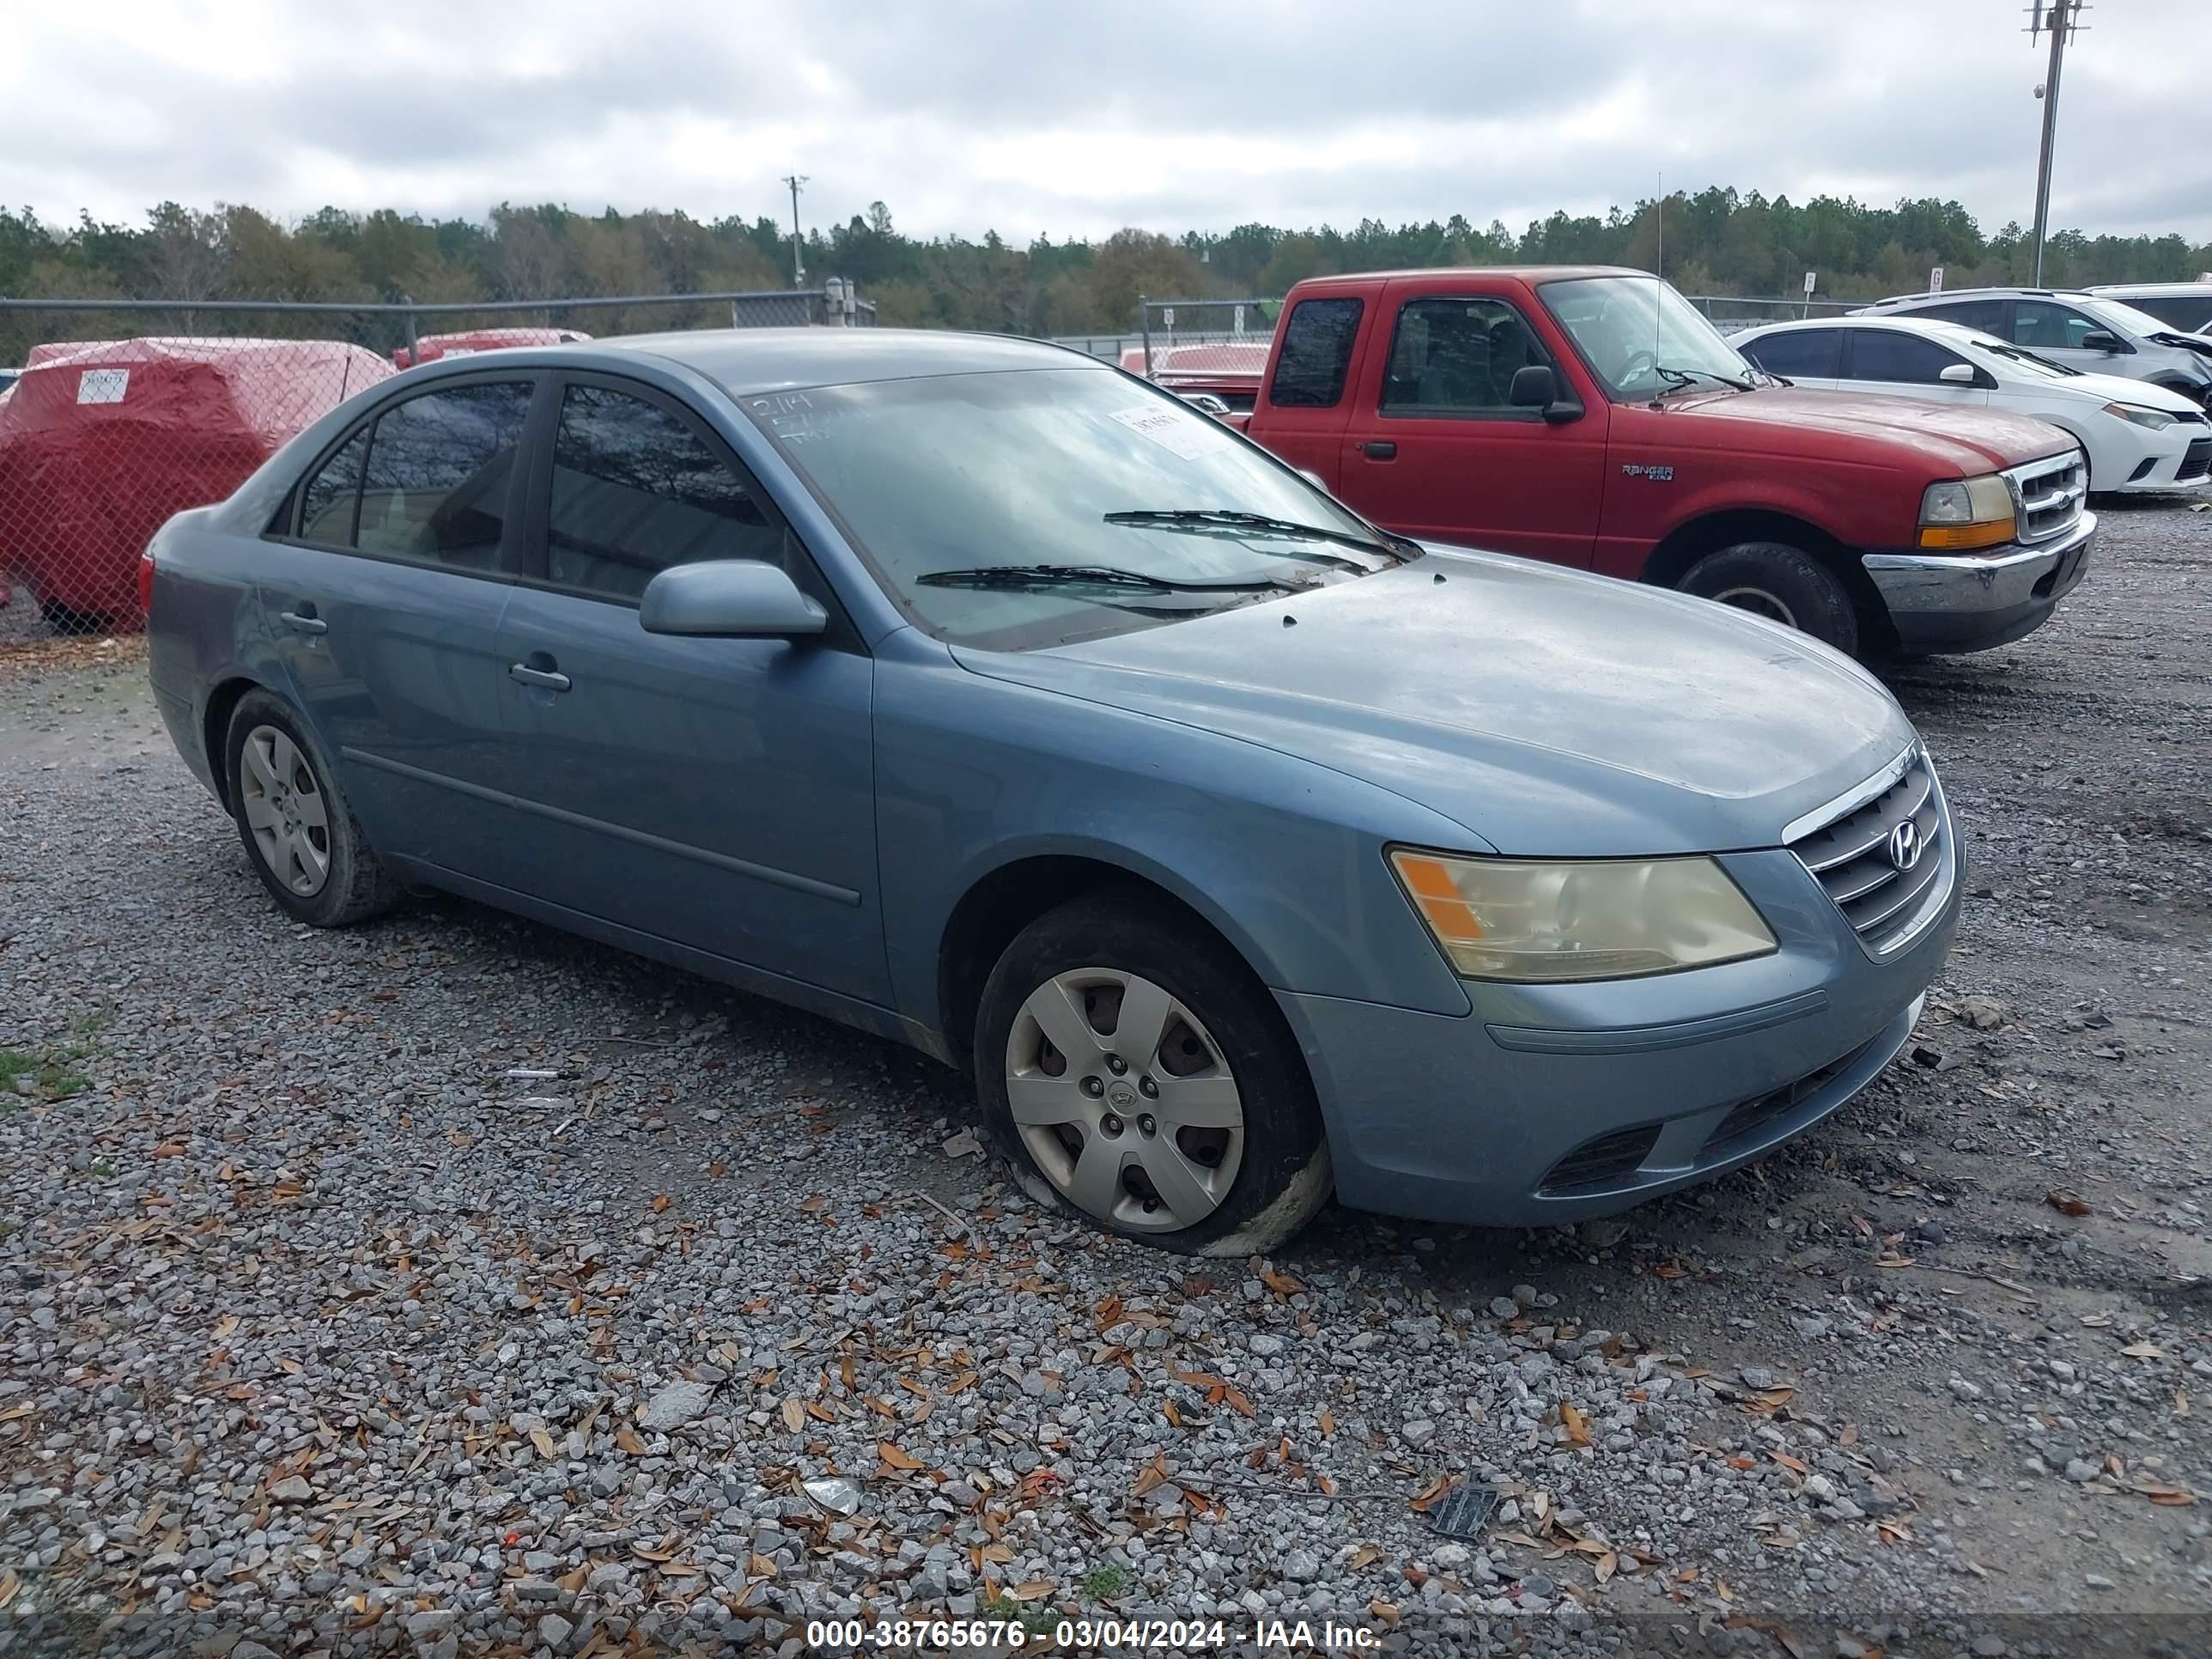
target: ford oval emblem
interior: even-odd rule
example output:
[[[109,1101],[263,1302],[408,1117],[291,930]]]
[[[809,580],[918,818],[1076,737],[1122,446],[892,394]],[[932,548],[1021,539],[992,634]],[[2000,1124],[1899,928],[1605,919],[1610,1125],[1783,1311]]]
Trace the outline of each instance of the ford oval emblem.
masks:
[[[1894,868],[1901,872],[1909,872],[1916,866],[1924,849],[1916,823],[1910,818],[1896,826],[1888,835],[1887,845],[1888,857]]]

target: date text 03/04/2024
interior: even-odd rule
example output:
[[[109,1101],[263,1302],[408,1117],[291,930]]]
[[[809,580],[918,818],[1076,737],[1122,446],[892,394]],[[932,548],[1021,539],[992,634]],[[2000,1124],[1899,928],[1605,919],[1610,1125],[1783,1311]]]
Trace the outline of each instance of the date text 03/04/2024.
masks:
[[[1152,1649],[1164,1651],[1239,1649],[1287,1653],[1370,1651],[1382,1647],[1382,1633],[1370,1628],[1328,1620],[1261,1620],[1248,1626],[1215,1620],[1060,1619],[1050,1630],[1050,1646],[1060,1651]],[[1046,1632],[1016,1620],[847,1620],[811,1621],[806,1631],[809,1647],[837,1652],[936,1654],[966,1650],[1017,1649],[1046,1641]]]

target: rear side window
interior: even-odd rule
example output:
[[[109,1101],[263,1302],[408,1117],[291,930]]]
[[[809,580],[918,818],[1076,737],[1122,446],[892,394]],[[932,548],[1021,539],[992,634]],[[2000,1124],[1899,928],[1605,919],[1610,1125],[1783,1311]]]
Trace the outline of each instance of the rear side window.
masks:
[[[2212,328],[2212,285],[2208,285],[2208,292],[2203,296],[2155,296],[2145,298],[2120,298],[2131,307],[2151,315],[2172,328],[2185,331],[2203,331]]]
[[[1913,314],[1955,323],[2001,337],[2006,334],[2006,301],[1998,298],[1954,301],[1916,309]]]
[[[369,430],[365,427],[356,433],[310,478],[303,492],[299,534],[301,539],[329,546],[350,547],[354,544],[355,520],[363,464],[368,447]]]
[[[546,576],[550,582],[599,595],[635,599],[656,572],[676,564],[707,560],[749,559],[785,562],[784,538],[749,486],[683,419],[654,402],[605,387],[573,384],[564,392],[554,448]]]
[[[1850,378],[1853,380],[1938,385],[1942,369],[1966,361],[1948,349],[1923,337],[1898,331],[1872,328],[1852,331]]]
[[[1516,310],[1509,304],[1492,299],[1429,297],[1409,301],[1399,312],[1381,398],[1382,410],[1400,415],[1499,415],[1513,411],[1509,393],[1518,368],[1551,362]]]
[[[519,447],[534,389],[527,380],[465,386],[417,395],[384,411],[373,428],[364,471],[356,544],[362,551],[478,570],[497,569]]]
[[[1326,408],[1334,406],[1341,398],[1364,308],[1364,301],[1355,298],[1307,300],[1295,307],[1284,326],[1283,340],[1269,393],[1271,404],[1281,408]]]
[[[1794,379],[1833,379],[1840,377],[1842,331],[1830,329],[1788,331],[1738,343],[1742,354],[1767,373]]]

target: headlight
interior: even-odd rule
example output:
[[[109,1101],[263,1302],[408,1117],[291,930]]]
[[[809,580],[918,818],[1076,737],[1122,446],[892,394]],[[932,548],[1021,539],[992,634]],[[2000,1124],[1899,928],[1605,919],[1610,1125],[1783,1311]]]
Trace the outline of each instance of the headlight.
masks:
[[[1929,485],[1924,492],[1919,521],[1918,546],[1940,550],[1969,550],[2008,543],[2014,536],[2014,506],[2009,484],[2000,474],[1990,474],[1960,481],[1946,481]]]
[[[2114,401],[2103,406],[2104,412],[2152,431],[2162,431],[2176,423],[2176,417],[2169,412]]]
[[[1771,952],[1778,942],[1752,904],[1711,858],[1546,862],[1467,857],[1401,848],[1389,855],[1400,879],[1437,942],[1461,975],[1473,979],[1550,982],[1626,977],[1732,961]]]

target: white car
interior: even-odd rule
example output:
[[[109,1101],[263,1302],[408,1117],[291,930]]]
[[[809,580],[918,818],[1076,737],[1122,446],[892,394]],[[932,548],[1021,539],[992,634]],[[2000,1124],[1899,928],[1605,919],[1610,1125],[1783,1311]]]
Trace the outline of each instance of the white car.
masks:
[[[2142,380],[2080,371],[1959,325],[1907,316],[1849,316],[1756,327],[1732,337],[1731,343],[1759,368],[1805,387],[1851,391],[1972,405],[2028,416],[2057,426],[2077,438],[2089,458],[2093,492],[2136,492],[2202,487],[2212,476],[2212,424],[2203,407],[2186,396]]]

